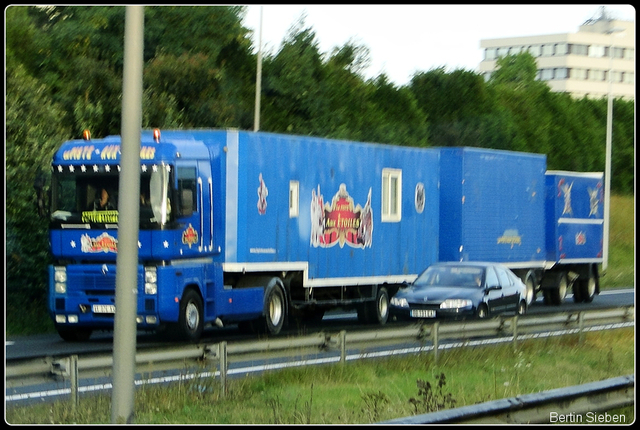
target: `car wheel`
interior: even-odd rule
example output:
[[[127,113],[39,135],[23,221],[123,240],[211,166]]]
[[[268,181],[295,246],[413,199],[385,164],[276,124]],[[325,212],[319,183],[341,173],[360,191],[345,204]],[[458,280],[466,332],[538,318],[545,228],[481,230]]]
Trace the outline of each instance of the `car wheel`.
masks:
[[[480,304],[477,310],[477,318],[482,319],[484,319],[488,317],[488,309],[486,305],[484,304]]]

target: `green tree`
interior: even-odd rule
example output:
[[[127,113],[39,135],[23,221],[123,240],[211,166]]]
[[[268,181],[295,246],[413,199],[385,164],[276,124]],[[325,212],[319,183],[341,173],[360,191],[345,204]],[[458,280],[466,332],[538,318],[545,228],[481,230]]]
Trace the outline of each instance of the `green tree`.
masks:
[[[322,59],[315,33],[309,28],[305,28],[304,16],[291,28],[280,49],[274,57],[267,56],[264,60],[263,89],[263,106],[261,123],[263,129],[267,130],[300,134],[313,134],[315,129],[322,128],[321,122],[327,109],[326,100],[322,93],[324,76],[324,71]]]
[[[58,144],[69,136],[69,130],[64,127],[61,120],[64,114],[60,106],[53,103],[47,93],[46,86],[28,74],[22,65],[17,65],[7,72],[6,132],[5,160],[6,174],[6,270],[7,294],[19,293],[26,303],[31,299],[43,299],[46,291],[46,268],[48,261],[48,237],[47,226],[37,215],[35,202],[34,179],[39,172],[47,172],[50,167],[51,158]]]

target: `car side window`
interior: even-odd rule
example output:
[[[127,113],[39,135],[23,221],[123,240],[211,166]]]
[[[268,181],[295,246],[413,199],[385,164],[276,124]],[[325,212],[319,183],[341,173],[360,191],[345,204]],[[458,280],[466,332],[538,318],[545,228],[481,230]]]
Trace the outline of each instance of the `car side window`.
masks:
[[[510,278],[505,270],[499,267],[495,267],[496,271],[497,271],[499,280],[500,280],[500,284],[503,288],[511,286],[512,282]]]
[[[486,270],[486,286],[488,287],[499,286],[500,284],[493,268],[489,266]]]

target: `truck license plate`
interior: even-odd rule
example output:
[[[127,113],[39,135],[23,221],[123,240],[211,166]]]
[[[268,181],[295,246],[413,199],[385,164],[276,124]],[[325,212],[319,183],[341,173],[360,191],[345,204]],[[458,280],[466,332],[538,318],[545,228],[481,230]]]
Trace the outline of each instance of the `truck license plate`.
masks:
[[[436,314],[436,310],[411,310],[410,314],[412,317],[419,318],[435,318]]]
[[[93,313],[104,314],[114,314],[115,312],[115,305],[93,305],[92,307]]]

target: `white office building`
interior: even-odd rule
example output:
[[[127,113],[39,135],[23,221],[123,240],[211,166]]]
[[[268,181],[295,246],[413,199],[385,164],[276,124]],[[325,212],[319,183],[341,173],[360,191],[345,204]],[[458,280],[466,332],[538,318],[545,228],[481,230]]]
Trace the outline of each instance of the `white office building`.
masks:
[[[549,85],[552,91],[569,93],[576,97],[585,96],[599,98],[607,95],[610,88],[613,96],[628,99],[635,99],[635,22],[609,19],[604,12],[600,17],[589,20],[579,27],[578,33],[557,34],[481,40],[481,47],[484,52],[484,58],[479,67],[479,72],[488,80],[496,67],[496,60],[500,57],[525,51],[530,52],[536,60],[538,69],[537,79],[544,81]]]

